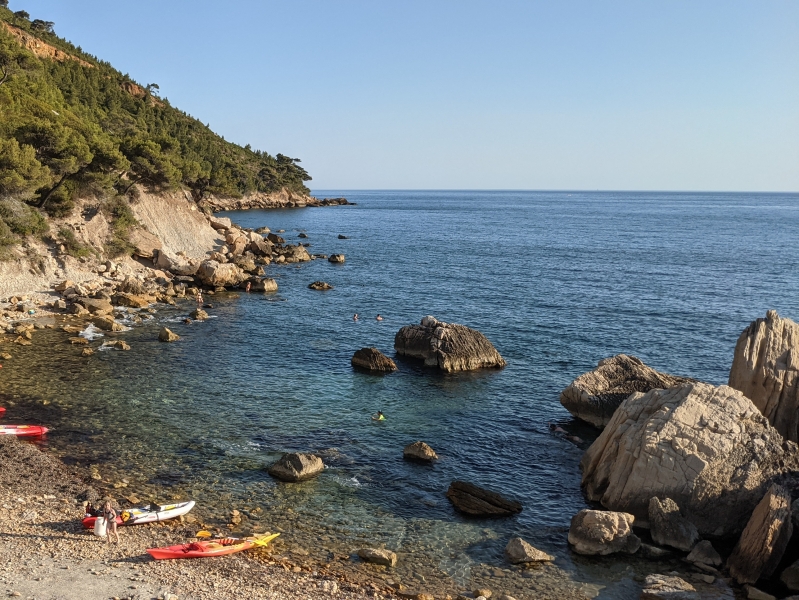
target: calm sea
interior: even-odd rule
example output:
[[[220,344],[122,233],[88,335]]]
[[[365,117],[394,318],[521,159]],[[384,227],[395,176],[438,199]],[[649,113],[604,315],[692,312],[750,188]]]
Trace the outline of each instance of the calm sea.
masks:
[[[106,480],[128,479],[126,491],[145,498],[193,497],[202,504],[201,516],[224,525],[229,509],[247,509],[246,527],[282,527],[288,550],[297,545],[321,561],[371,542],[401,551],[398,570],[384,575],[417,587],[452,591],[483,583],[521,598],[596,594],[604,585],[622,585],[632,576],[624,560],[581,560],[571,555],[564,537],[571,516],[587,506],[580,492],[579,459],[596,432],[571,420],[557,399],[562,388],[601,359],[619,353],[634,354],[656,369],[719,384],[726,383],[736,338],[747,324],[773,307],[784,317],[799,318],[799,194],[554,192],[316,191],[319,196],[345,196],[357,206],[226,213],[244,227],[268,226],[291,242],[310,242],[310,253],[345,253],[343,266],[320,260],[305,264],[267,267],[280,286],[277,295],[214,296],[211,321],[187,326],[179,322],[193,307],[161,308],[152,319],[122,335],[134,350],[99,352],[87,361],[69,344],[55,342],[45,363],[37,347],[14,349],[20,364],[37,361],[39,374],[33,382],[8,360],[0,374],[5,396],[16,408],[7,421],[37,420],[56,427],[45,444],[70,461],[95,465]],[[377,377],[353,371],[349,360],[356,349],[373,345],[393,357],[393,338],[399,328],[427,315],[476,328],[489,338],[509,363],[504,370],[446,376],[412,362],[399,361],[399,373]],[[514,519],[475,522],[456,516],[444,493],[453,479],[469,480],[521,501],[525,510]],[[264,469],[284,451],[321,452],[329,468],[316,481],[294,486],[277,484]],[[534,573],[508,570],[501,551],[514,534],[557,556],[556,564]],[[433,468],[403,462],[402,447],[418,439],[430,443],[442,458]],[[184,338],[177,344],[158,344],[157,327],[166,323]],[[578,445],[549,432],[551,421],[586,440]],[[306,288],[314,280],[328,281],[335,289],[322,293]],[[381,409],[387,421],[374,423],[369,416]],[[610,588],[609,597],[622,597],[621,588]],[[38,332],[57,341],[60,332]]]

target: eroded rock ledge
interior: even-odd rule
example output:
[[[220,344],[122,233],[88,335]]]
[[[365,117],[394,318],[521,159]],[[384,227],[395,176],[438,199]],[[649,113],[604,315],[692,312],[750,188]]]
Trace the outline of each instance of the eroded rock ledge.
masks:
[[[658,388],[665,389],[693,381],[692,379],[661,373],[647,366],[637,357],[621,354],[599,361],[597,368],[580,376],[561,392],[560,403],[575,417],[585,421],[599,428],[605,428],[618,406],[631,394],[635,392],[645,393]]]
[[[203,209],[207,208],[214,212],[237,210],[281,208],[333,206],[352,204],[344,198],[329,198],[319,199],[308,195],[295,193],[282,188],[280,191],[272,193],[257,193],[249,194],[241,198],[229,198],[209,197],[202,200],[199,206]]]

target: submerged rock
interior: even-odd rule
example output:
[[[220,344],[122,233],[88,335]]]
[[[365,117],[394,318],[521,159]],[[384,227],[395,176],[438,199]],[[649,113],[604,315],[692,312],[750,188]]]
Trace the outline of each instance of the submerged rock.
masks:
[[[345,255],[343,254],[331,254],[328,259],[329,262],[334,263],[344,263],[345,261]]]
[[[739,540],[727,562],[727,566],[732,577],[740,584],[752,584],[762,577],[769,578],[777,568],[790,540],[793,530],[791,519],[791,495],[787,489],[777,484],[773,484],[753,512]]]
[[[363,548],[357,551],[358,556],[363,560],[370,563],[394,567],[397,561],[397,555],[393,552],[385,549]]]
[[[742,393],[726,386],[715,387],[705,383],[693,383],[666,390],[653,390],[644,395],[632,395],[620,405],[608,425],[581,459],[582,483],[589,501],[598,501],[608,509],[628,512],[643,519],[648,518],[649,501],[654,496],[671,498],[680,506],[683,515],[705,535],[727,536],[739,532],[773,480],[799,467],[796,444],[784,441],[754,406]]]
[[[500,368],[505,366],[506,362],[487,338],[480,332],[462,325],[443,323],[429,316],[422,319],[420,325],[409,325],[401,328],[395,336],[394,348],[399,355],[422,359],[427,366],[435,366],[448,372],[476,370],[482,368]]]
[[[333,289],[332,285],[326,282],[320,281],[316,281],[307,286],[311,289],[319,291],[324,291]]]
[[[630,514],[622,512],[602,511],[583,509],[572,518],[568,536],[568,541],[576,553],[586,555],[605,555],[619,552],[634,553],[640,548],[641,541],[633,532],[632,527],[635,517]]]
[[[405,447],[403,451],[403,456],[405,459],[423,462],[431,462],[438,459],[438,456],[431,446],[422,441],[417,441]]]
[[[493,517],[504,517],[519,513],[522,509],[521,503],[507,499],[498,494],[466,482],[458,481],[453,481],[447,492],[447,497],[458,510],[470,516]]]
[[[744,330],[737,341],[729,378],[729,385],[746,395],[784,438],[795,442],[799,441],[799,325],[789,319],[781,319],[775,310],[768,310],[765,319],[757,319]]]
[[[194,320],[203,321],[209,318],[209,314],[201,308],[198,308],[190,313],[189,317]]]
[[[352,366],[376,372],[392,372],[397,370],[397,367],[393,360],[392,360],[377,349],[373,347],[363,348],[355,352],[351,360]]]
[[[692,585],[680,578],[675,576],[657,574],[653,574],[646,577],[640,599],[643,600],[700,600],[701,596]]]
[[[511,563],[516,564],[535,562],[542,562],[553,561],[554,557],[544,552],[537,549],[520,537],[515,537],[510,540],[505,549],[506,556]]]
[[[560,403],[575,417],[585,421],[599,428],[604,428],[621,402],[635,392],[645,393],[653,389],[666,389],[694,380],[658,372],[646,365],[637,357],[621,354],[599,361],[597,368],[580,376],[561,392]]]
[[[286,453],[275,463],[267,469],[269,474],[283,481],[290,482],[299,482],[312,478],[320,473],[324,470],[324,464],[321,458],[313,454],[299,453]]]

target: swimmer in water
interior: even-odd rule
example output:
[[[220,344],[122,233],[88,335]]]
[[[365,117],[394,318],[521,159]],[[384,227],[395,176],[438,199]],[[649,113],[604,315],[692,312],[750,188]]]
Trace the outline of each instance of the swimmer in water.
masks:
[[[353,316],[353,321],[358,321],[359,316],[356,312]]]
[[[379,313],[376,317],[377,322],[378,321],[382,321],[383,319],[383,318]]]
[[[372,420],[379,421],[384,421],[385,417],[381,411],[378,411],[376,414],[372,415]]]
[[[552,423],[549,423],[549,430],[555,433],[567,433],[564,429],[557,425]]]

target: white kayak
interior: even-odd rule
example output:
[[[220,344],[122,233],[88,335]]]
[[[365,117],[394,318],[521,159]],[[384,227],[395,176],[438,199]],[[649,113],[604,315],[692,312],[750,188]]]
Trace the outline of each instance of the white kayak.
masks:
[[[195,500],[186,502],[153,507],[149,506],[138,508],[127,509],[120,512],[116,519],[117,525],[125,525],[142,524],[173,519],[186,514],[195,506]],[[92,516],[86,516],[82,521],[84,528],[89,529],[94,528],[95,521],[102,517]]]

